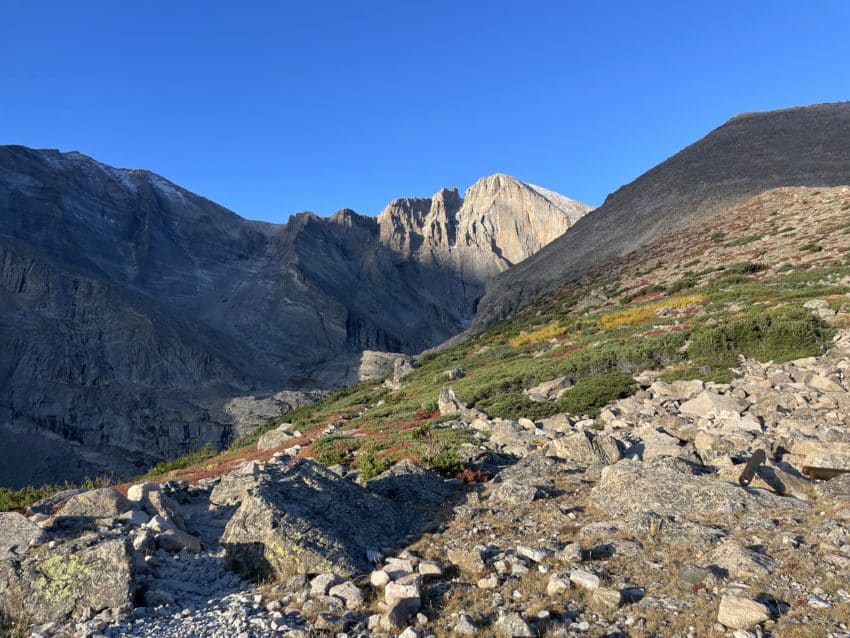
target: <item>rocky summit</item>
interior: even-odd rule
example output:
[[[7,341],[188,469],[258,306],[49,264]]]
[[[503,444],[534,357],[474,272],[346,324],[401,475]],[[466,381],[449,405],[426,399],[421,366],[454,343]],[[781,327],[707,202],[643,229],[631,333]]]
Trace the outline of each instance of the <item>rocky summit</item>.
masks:
[[[473,184],[464,198],[446,189],[431,198],[396,200],[376,220],[345,209],[326,219],[304,212],[283,225],[251,222],[148,171],[115,169],[80,154],[11,146],[0,148],[0,428],[5,445],[0,453],[0,485],[13,486],[113,473],[127,475],[210,443],[215,449],[268,420],[321,395],[313,392],[356,380],[362,351],[418,353],[466,329],[488,279],[547,244],[589,210],[587,206],[500,174]]]

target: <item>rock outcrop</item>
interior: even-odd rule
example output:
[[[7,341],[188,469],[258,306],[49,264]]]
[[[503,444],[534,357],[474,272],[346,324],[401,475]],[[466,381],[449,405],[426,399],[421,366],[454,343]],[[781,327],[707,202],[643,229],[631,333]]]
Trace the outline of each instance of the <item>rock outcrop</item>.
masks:
[[[399,467],[390,474],[374,479],[375,489],[366,489],[312,461],[299,460],[286,466],[270,465],[236,498],[241,503],[225,528],[222,541],[232,565],[247,577],[285,579],[296,574],[332,572],[348,577],[369,571],[368,552],[396,545],[409,533],[417,531],[422,524],[422,506],[431,507],[447,498],[449,491],[429,472]]]
[[[0,326],[0,436],[15,455],[0,454],[0,485],[14,486],[110,473],[132,475],[157,461],[208,445],[218,447],[317,394],[279,391],[327,388],[356,379],[362,351],[417,353],[447,339],[468,327],[487,280],[564,231],[587,207],[504,176],[489,177],[470,188],[466,200],[446,189],[431,199],[398,200],[376,219],[344,209],[326,220],[310,213],[295,215],[285,226],[251,222],[148,171],[113,169],[81,154],[0,146]]]

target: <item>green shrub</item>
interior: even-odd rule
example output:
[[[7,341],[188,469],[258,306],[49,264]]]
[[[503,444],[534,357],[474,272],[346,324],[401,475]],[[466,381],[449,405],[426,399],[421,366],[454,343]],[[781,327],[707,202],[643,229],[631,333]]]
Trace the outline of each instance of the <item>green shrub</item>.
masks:
[[[762,263],[745,261],[746,262],[737,262],[729,265],[724,269],[726,273],[733,274],[754,274],[765,270],[770,267],[766,264]]]
[[[175,470],[182,469],[194,464],[199,463],[212,457],[218,454],[218,450],[214,448],[207,442],[202,448],[170,461],[164,461],[156,465],[149,470],[147,476],[158,476]]]
[[[725,248],[738,247],[743,246],[752,243],[760,239],[765,236],[762,234],[758,234],[760,235],[755,235],[743,237],[732,241],[725,244]]]
[[[593,415],[597,414],[602,407],[610,402],[633,394],[637,387],[631,376],[621,372],[612,372],[604,374],[582,378],[556,402],[560,411],[564,411],[574,415],[588,414]]]
[[[667,292],[670,294],[674,294],[684,290],[692,288],[697,285],[697,280],[692,277],[684,277],[671,283],[667,288]]]
[[[352,437],[337,436],[325,435],[317,439],[314,444],[314,458],[319,462],[327,466],[340,464],[344,462],[348,451],[352,449],[356,449],[357,445]]]
[[[388,469],[392,465],[387,459],[381,458],[377,453],[380,449],[374,446],[362,450],[356,461],[356,466],[360,472],[360,478],[365,481],[379,475]]]
[[[446,475],[451,475],[461,471],[463,468],[459,455],[454,447],[446,446],[440,446],[434,454],[425,458],[424,461],[426,466],[433,471]]]
[[[804,357],[822,354],[833,333],[826,324],[811,313],[799,308],[787,307],[770,311],[760,312],[751,316],[729,321],[717,326],[700,328],[693,333],[688,351],[689,358],[697,365],[707,366],[712,369],[725,368],[736,365],[740,354],[762,361],[772,360],[778,363]]]

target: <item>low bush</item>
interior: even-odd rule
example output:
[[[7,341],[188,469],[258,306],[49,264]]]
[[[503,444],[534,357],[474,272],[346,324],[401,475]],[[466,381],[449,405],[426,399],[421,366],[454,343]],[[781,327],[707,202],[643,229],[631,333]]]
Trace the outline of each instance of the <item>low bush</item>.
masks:
[[[638,388],[630,375],[620,372],[613,372],[604,374],[582,378],[557,401],[558,411],[563,411],[575,415],[596,415],[603,406],[612,401],[629,396]]]
[[[365,481],[379,475],[388,469],[392,465],[389,461],[379,456],[378,453],[379,449],[373,445],[361,451],[355,464],[360,472],[360,478]]]
[[[773,310],[759,312],[753,315],[728,321],[718,326],[706,327],[693,331],[688,352],[689,358],[697,365],[707,366],[712,369],[725,368],[737,365],[739,354],[762,361],[772,360],[778,363],[804,357],[822,354],[833,334],[828,325],[808,311],[797,307],[787,307]]]
[[[182,469],[195,464],[206,460],[218,454],[217,450],[207,443],[200,449],[182,456],[170,461],[164,461],[156,465],[149,470],[147,476],[158,476],[176,470]]]

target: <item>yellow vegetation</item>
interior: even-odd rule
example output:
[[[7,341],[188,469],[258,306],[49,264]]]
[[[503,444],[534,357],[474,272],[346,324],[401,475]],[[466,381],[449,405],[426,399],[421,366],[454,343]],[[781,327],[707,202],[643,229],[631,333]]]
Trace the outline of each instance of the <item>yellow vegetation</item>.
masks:
[[[523,333],[511,339],[510,343],[513,347],[517,347],[546,340],[564,334],[565,327],[558,322],[554,322],[531,332]]]
[[[643,323],[653,318],[656,310],[666,307],[671,308],[676,308],[704,302],[704,295],[694,294],[660,300],[643,306],[613,312],[602,316],[599,321],[600,329],[609,330],[625,326],[631,326]]]

